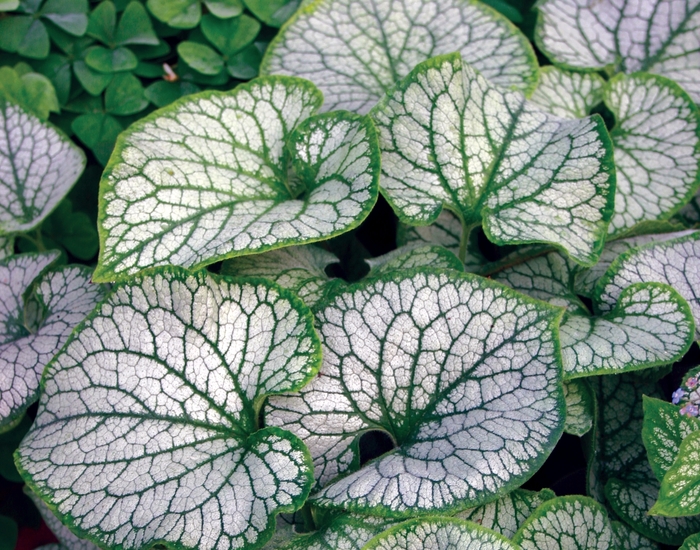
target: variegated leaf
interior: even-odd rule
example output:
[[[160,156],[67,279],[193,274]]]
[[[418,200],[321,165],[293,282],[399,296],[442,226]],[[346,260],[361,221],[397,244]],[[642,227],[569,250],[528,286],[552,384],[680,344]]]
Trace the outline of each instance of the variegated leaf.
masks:
[[[566,403],[566,420],[564,428],[565,432],[580,437],[589,432],[593,426],[594,416],[595,410],[594,395],[587,381],[583,379],[568,380],[564,382],[564,392]]]
[[[596,73],[583,73],[566,71],[553,66],[545,66],[540,69],[540,78],[537,87],[529,99],[548,112],[563,118],[582,118],[590,114],[591,110],[603,100],[603,89],[606,82]]]
[[[685,516],[692,516],[700,514],[700,434],[697,430],[683,439],[674,462],[665,474],[662,480],[657,501],[649,512],[652,515],[659,515],[672,517]]]

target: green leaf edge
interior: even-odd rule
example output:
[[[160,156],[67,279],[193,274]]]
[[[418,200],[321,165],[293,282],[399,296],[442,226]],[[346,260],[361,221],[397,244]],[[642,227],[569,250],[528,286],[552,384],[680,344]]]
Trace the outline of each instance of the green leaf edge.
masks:
[[[697,516],[700,512],[700,499],[696,498],[694,506],[686,507],[681,506],[679,501],[685,496],[690,489],[697,488],[700,481],[700,471],[696,472],[695,477],[695,483],[687,487],[680,493],[670,497],[667,493],[673,489],[672,482],[669,478],[679,470],[683,466],[686,449],[696,440],[700,440],[700,434],[696,431],[684,438],[679,448],[679,452],[671,466],[661,482],[658,498],[648,513],[650,515],[656,515],[675,518],[676,517]]]

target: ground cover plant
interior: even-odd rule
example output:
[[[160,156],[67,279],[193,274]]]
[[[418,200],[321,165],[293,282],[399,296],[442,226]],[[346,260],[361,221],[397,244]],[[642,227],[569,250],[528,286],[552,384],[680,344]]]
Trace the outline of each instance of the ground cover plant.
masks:
[[[700,230],[700,115],[696,103],[700,86],[700,5],[689,0],[585,1],[374,0],[0,0],[0,533],[0,548],[203,549],[651,549],[700,547]]]

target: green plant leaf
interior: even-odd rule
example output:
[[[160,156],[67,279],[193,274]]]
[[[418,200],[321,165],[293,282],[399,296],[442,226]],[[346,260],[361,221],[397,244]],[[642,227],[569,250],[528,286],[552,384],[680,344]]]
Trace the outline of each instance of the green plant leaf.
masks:
[[[93,151],[99,162],[105,165],[108,161],[113,150],[117,137],[123,129],[119,121],[110,115],[101,113],[92,113],[79,116],[73,121],[71,126],[77,137],[88,147]]]
[[[144,110],[148,105],[148,101],[145,96],[144,89],[139,79],[131,73],[117,73],[114,77],[106,89],[104,97],[105,112],[115,115],[130,115],[138,113]]]
[[[87,29],[87,34],[107,45],[114,45],[115,41],[115,35],[117,19],[117,13],[116,8],[113,2],[109,0],[106,0],[99,3],[90,14]]]
[[[551,499],[540,505],[524,523],[511,539],[523,550],[569,550],[574,548],[582,550],[617,550],[615,544],[615,536],[606,511],[601,505],[589,497],[579,496],[565,496]]]
[[[56,105],[64,105],[69,101],[71,88],[71,71],[72,63],[70,59],[62,55],[55,53],[51,53],[46,59],[36,64],[38,71],[49,79],[54,89],[54,96],[57,101]],[[48,91],[48,87],[45,87],[46,93],[50,95]]]
[[[616,124],[611,133],[614,146],[617,181],[615,201],[615,212],[610,225],[610,234],[615,235],[627,232],[638,223],[648,220],[661,220],[670,218],[694,196],[700,185],[700,113],[692,100],[676,83],[664,78],[648,74],[636,74],[631,76],[619,75],[609,81],[605,89],[605,103],[615,116]]]
[[[3,235],[4,236],[0,236],[0,260],[4,260],[6,258],[14,254],[14,235],[7,236]]]
[[[19,0],[0,0],[0,11],[12,11],[17,9],[19,5]]]
[[[261,26],[259,22],[255,19],[246,15],[225,19],[220,19],[212,15],[204,15],[201,21],[201,29],[206,38],[226,57],[233,56],[248,45],[252,43],[259,33]]]
[[[5,516],[0,516],[0,532],[2,532],[4,536],[0,540],[0,550],[14,550],[18,535],[18,526],[14,520]]]
[[[331,279],[326,273],[326,269],[329,265],[340,262],[338,258],[332,253],[312,245],[306,246],[292,246],[255,255],[238,257],[225,261],[221,269],[221,274],[244,277],[263,277],[297,293],[308,306],[312,307],[323,297],[327,284]]]
[[[546,111],[563,118],[583,118],[591,114],[591,110],[603,101],[603,90],[605,86],[605,80],[599,75],[595,73],[579,73],[562,70],[554,66],[545,66],[540,69],[540,77],[537,87],[531,95],[530,100]]]
[[[647,453],[650,465],[657,479],[661,481],[676,459],[681,443],[689,434],[700,430],[700,419],[679,414],[679,407],[668,402],[646,396],[644,396],[644,423],[642,431],[642,437]]]
[[[683,543],[679,550],[700,550],[700,533],[697,533],[688,537]]]
[[[553,491],[546,489],[537,492],[521,489],[516,489],[497,500],[479,507],[460,512],[455,517],[471,521],[511,539],[523,523],[538,506],[556,496]]]
[[[137,1],[130,1],[121,16],[116,32],[115,40],[118,45],[144,45],[157,46],[160,42],[154,30],[150,19],[143,5]]]
[[[595,410],[594,395],[587,381],[582,379],[577,380],[569,380],[564,382],[564,394],[566,402],[566,420],[564,428],[565,432],[580,437],[589,432],[593,426]]]
[[[189,41],[183,41],[178,44],[177,49],[179,55],[190,67],[199,72],[206,75],[217,75],[223,70],[224,62],[220,55],[207,45]]]
[[[617,548],[620,550],[660,550],[657,544],[649,539],[641,535],[624,523],[619,521],[612,521],[611,523],[615,537]]]
[[[19,15],[11,15],[0,20],[0,49],[34,59],[43,59],[48,56],[50,48],[50,42],[48,33],[43,22],[31,16]]]
[[[144,91],[144,96],[152,103],[158,107],[164,107],[169,104],[180,98],[200,91],[200,88],[195,84],[186,81],[168,82],[164,80],[159,80],[149,85]]]
[[[292,16],[301,2],[301,0],[242,0],[245,5],[255,16],[266,24],[273,27],[279,27]]]
[[[242,50],[229,58],[225,64],[230,75],[237,79],[244,80],[252,79],[258,75],[262,58],[262,54],[259,48],[256,44],[251,44]]]
[[[606,273],[597,283],[596,292],[600,297],[598,305],[601,312],[608,312],[613,308],[625,288],[639,282],[656,282],[670,285],[687,301],[695,319],[696,331],[696,339],[700,334],[700,297],[695,289],[700,288],[700,232],[693,233],[673,239],[649,244],[628,251],[620,255],[612,264]]]
[[[112,49],[99,46],[92,46],[86,51],[85,62],[89,67],[99,72],[108,74],[134,70],[138,64],[138,58],[127,47],[119,47]]]
[[[271,398],[265,417],[267,424],[287,428],[306,442],[314,459],[317,484],[323,488],[309,500],[313,505],[392,517],[455,511],[487,502],[519,486],[540,467],[562,433],[565,411],[561,386],[558,347],[554,332],[560,313],[542,302],[536,302],[488,280],[450,270],[436,271],[393,272],[342,290],[316,306],[317,326],[324,343],[324,362],[320,375],[298,395]],[[396,449],[350,474],[358,459],[355,443],[362,433],[372,430],[384,431],[393,439]]]
[[[111,82],[113,75],[98,72],[89,67],[85,61],[81,59],[76,59],[73,64],[73,70],[77,79],[83,88],[92,96],[99,96]]]
[[[42,225],[42,233],[52,238],[59,244],[64,247],[75,257],[86,262],[92,259],[98,253],[99,241],[95,223],[84,211],[74,211],[70,199],[64,199]]]
[[[225,19],[238,16],[242,13],[244,8],[241,0],[204,0],[204,3],[209,11],[211,13],[218,18]]]
[[[0,193],[3,197],[3,203],[0,209],[0,234],[27,231],[37,226],[53,209],[68,192],[85,168],[85,154],[63,134],[52,126],[43,122],[17,105],[0,97]]]
[[[37,281],[34,293],[30,298],[33,303],[23,307],[25,317],[33,320],[25,320],[24,324],[31,332],[4,342],[0,348],[0,430],[14,423],[39,396],[39,382],[44,368],[67,340],[72,331],[106,294],[103,285],[90,285],[91,270],[84,266],[62,267],[46,274]],[[0,266],[7,273],[2,279],[15,277],[12,271],[22,267],[10,259]],[[37,307],[36,321],[30,307]]]
[[[320,347],[308,309],[293,294],[261,279],[237,283],[201,272],[191,274],[180,268],[161,268],[118,287],[77,330],[62,351],[46,369],[43,382],[44,390],[34,425],[16,453],[16,464],[30,486],[78,536],[84,536],[102,546],[136,550],[158,543],[183,549],[256,548],[272,536],[277,512],[293,512],[305,502],[313,478],[309,453],[296,437],[275,427],[258,428],[259,409],[266,395],[297,390],[315,374],[320,364]]]
[[[545,0],[538,3],[539,17],[535,38],[540,49],[555,63],[569,68],[594,70],[605,69],[627,73],[645,71],[665,76],[678,82],[696,101],[700,100],[700,52],[697,47],[696,35],[700,22],[698,15],[698,5],[688,0],[682,0],[672,5],[665,0],[650,0],[644,4],[644,9],[633,3],[616,4],[609,2],[570,2],[566,0]]]
[[[280,550],[336,550],[340,549],[347,550],[361,550],[369,540],[381,533],[391,526],[396,524],[398,520],[355,514],[342,514],[335,518],[332,522],[315,532],[296,536],[288,543],[281,546]]]
[[[518,550],[517,546],[504,537],[490,530],[473,523],[453,518],[439,517],[428,517],[408,520],[378,535],[372,539],[364,546],[362,550],[411,550],[419,548],[428,548],[432,550],[470,549],[491,550]]]
[[[81,36],[85,34],[88,26],[88,0],[46,0],[39,13],[43,18],[47,19],[69,34],[76,36]]]
[[[285,77],[267,77],[239,86],[229,93],[207,92],[185,98],[140,120],[119,138],[116,150],[102,178],[99,223],[102,247],[94,280],[121,279],[149,266],[169,263],[190,267],[202,266],[226,258],[327,239],[356,227],[366,217],[376,201],[379,170],[379,155],[374,128],[369,118],[348,113],[335,113],[309,117],[322,102],[318,91],[307,81]]]
[[[167,24],[172,27],[187,29],[196,27],[200,21],[201,13],[201,6],[199,0],[147,0],[146,5],[151,13],[159,20]]]
[[[313,81],[324,93],[326,110],[343,109],[365,113],[399,80],[408,75],[415,65],[432,57],[457,51],[471,64],[497,85],[529,93],[537,82],[537,63],[531,44],[506,18],[491,8],[473,0],[430,0],[422,3],[419,10],[408,0],[359,3],[354,0],[323,0],[304,6],[280,31],[268,48],[261,67],[261,74],[279,73],[303,77]]]
[[[0,95],[24,108],[38,117],[43,121],[47,120],[50,112],[60,112],[60,106],[53,85],[49,79],[41,74],[31,72],[20,75],[17,71],[9,67],[0,67]]]
[[[464,271],[464,267],[461,261],[452,252],[441,246],[427,246],[418,243],[411,245],[406,245],[381,256],[364,260],[370,267],[369,277],[376,277],[389,272],[411,269],[424,266],[441,269],[453,269],[459,271]]]
[[[382,151],[382,191],[402,222],[414,225],[424,225],[435,221],[443,207],[458,214],[465,232],[480,224],[491,241],[497,244],[515,244],[546,241],[564,250],[577,262],[591,266],[597,261],[613,208],[614,178],[611,147],[602,120],[598,116],[580,120],[559,119],[528,103],[522,95],[497,88],[460,59],[457,53],[422,62],[372,109],[371,113],[379,132]]]
[[[651,515],[659,515],[672,517],[685,516],[694,516],[700,514],[700,433],[694,431],[685,438],[681,444],[676,458],[672,465],[666,473],[662,481],[657,501],[648,513]]]

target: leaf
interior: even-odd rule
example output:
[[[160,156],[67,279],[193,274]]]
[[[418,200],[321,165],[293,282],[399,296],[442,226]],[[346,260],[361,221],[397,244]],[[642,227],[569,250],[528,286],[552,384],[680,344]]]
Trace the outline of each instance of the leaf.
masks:
[[[464,271],[463,264],[453,253],[441,246],[422,246],[418,243],[414,245],[406,245],[381,256],[364,260],[370,267],[369,277],[376,277],[389,272],[405,270],[421,267],[428,267],[442,269],[452,269],[458,271]]]
[[[564,382],[564,394],[566,402],[566,420],[564,428],[565,432],[580,437],[589,432],[593,426],[594,416],[595,412],[594,395],[586,380],[579,379],[569,380]]]
[[[700,334],[700,299],[694,289],[700,288],[700,232],[693,233],[663,242],[653,243],[627,251],[619,256],[611,265],[606,274],[597,283],[596,292],[600,297],[598,304],[602,313],[612,309],[625,288],[639,282],[656,282],[670,285],[687,301],[694,316],[696,328],[696,339]]]
[[[700,114],[692,99],[675,83],[664,78],[648,74],[636,74],[632,76],[619,75],[607,83],[605,91],[605,103],[615,116],[616,124],[611,133],[614,146],[617,177],[615,212],[610,225],[610,234],[615,235],[624,233],[642,221],[668,219],[692,198],[700,185]]]
[[[177,49],[179,55],[190,67],[199,72],[206,75],[215,75],[221,72],[224,66],[224,62],[220,55],[211,48],[203,44],[187,41],[183,41],[178,44]]]
[[[273,535],[276,513],[298,510],[307,497],[312,480],[311,461],[302,443],[294,436],[275,427],[258,429],[258,410],[266,395],[299,389],[318,371],[321,351],[308,310],[294,295],[262,280],[237,283],[201,272],[191,274],[179,268],[162,268],[121,286],[85,321],[44,373],[44,391],[35,423],[15,455],[18,468],[30,486],[77,535],[88,537],[100,546],[139,549],[158,543],[180,548],[209,549],[260,546]]]
[[[199,0],[147,0],[146,5],[149,10],[156,18],[172,27],[187,29],[196,27],[200,21],[201,13],[201,8]]]
[[[23,414],[27,407],[39,398],[39,382],[45,366],[62,347],[73,330],[105,295],[105,289],[100,285],[90,285],[91,270],[84,266],[62,268],[44,275],[38,282],[33,299],[42,313],[37,323],[24,323],[32,330],[31,334],[4,342],[0,347],[0,429],[13,423]],[[23,314],[27,317],[27,308]]]
[[[454,517],[471,521],[511,539],[522,524],[538,506],[556,496],[553,491],[546,489],[537,492],[521,489],[517,489],[495,501],[476,508],[466,510],[459,513]]]
[[[204,15],[201,21],[201,29],[206,38],[225,56],[229,57],[234,55],[251,43],[255,39],[259,32],[261,27],[260,23],[255,19],[246,15],[241,15],[237,17],[225,19],[220,19],[211,15]]]
[[[243,12],[243,5],[241,0],[204,0],[204,3],[209,11],[211,13],[218,18],[225,19],[238,16]]]
[[[580,73],[565,71],[554,66],[545,66],[540,69],[540,80],[530,98],[530,100],[544,110],[559,117],[576,119],[585,117],[591,113],[592,109],[603,101],[603,89],[606,81],[596,73]]]
[[[317,90],[307,81],[285,77],[267,77],[236,87],[231,93],[208,92],[188,97],[140,120],[119,138],[114,155],[102,178],[99,223],[103,245],[94,280],[109,280],[126,277],[149,266],[170,263],[194,268],[230,257],[327,239],[358,226],[376,202],[379,156],[374,129],[369,118],[342,112],[308,118],[322,102]]]
[[[255,16],[266,24],[275,27],[280,27],[295,11],[302,0],[242,0],[245,5]]]
[[[610,145],[602,120],[597,116],[582,120],[565,120],[550,115],[527,103],[522,95],[496,88],[472,68],[462,62],[457,53],[422,62],[373,108],[371,113],[379,132],[382,151],[382,191],[401,221],[413,225],[424,225],[435,221],[443,206],[457,214],[465,231],[482,223],[487,237],[498,245],[537,242],[553,243],[579,263],[590,265],[597,261],[612,211],[614,179]]]
[[[50,48],[50,42],[48,33],[43,22],[31,16],[17,15],[12,15],[0,20],[0,49],[19,54],[24,57],[35,59],[44,59],[48,56]]]
[[[115,35],[117,19],[117,13],[116,8],[113,2],[109,0],[106,0],[99,3],[90,14],[87,29],[87,34],[107,45],[115,45]]]
[[[570,2],[566,0],[547,0],[537,4],[540,14],[535,38],[540,49],[555,63],[569,68],[596,70],[610,68],[615,71],[629,73],[644,71],[661,75],[677,81],[696,101],[700,101],[700,54],[698,50],[696,34],[700,21],[697,4],[684,0],[672,5],[666,0],[648,0],[641,11],[638,4],[630,3],[617,4],[610,2]]]
[[[79,538],[74,534],[63,524],[43,501],[25,485],[24,490],[25,494],[29,497],[36,506],[43,520],[58,540],[60,545],[56,550],[99,550],[97,546],[90,542]],[[48,550],[45,546],[43,550]]]
[[[255,255],[238,257],[225,261],[221,269],[221,274],[243,277],[263,277],[297,293],[309,307],[313,307],[323,297],[327,284],[331,279],[325,271],[328,266],[335,263],[339,263],[339,259],[332,253],[312,245],[307,246],[292,246]]]
[[[685,516],[692,516],[700,514],[700,433],[694,432],[686,437],[681,444],[676,458],[671,467],[666,473],[662,481],[658,499],[649,512],[650,515],[659,515],[672,517]]]
[[[512,540],[524,550],[568,550],[572,548],[584,550],[609,550],[615,548],[615,536],[605,509],[591,498],[582,496],[566,496],[551,499],[539,506],[514,535]]]
[[[517,546],[512,543],[504,537],[473,523],[453,518],[437,517],[431,517],[408,520],[388,530],[372,539],[364,546],[363,550],[412,550],[416,548],[428,548],[436,550],[450,550],[455,548],[489,550],[517,550]]]
[[[114,77],[106,89],[104,97],[105,107],[105,112],[116,115],[130,115],[138,113],[144,110],[148,105],[148,101],[145,96],[143,87],[139,79],[131,73],[118,73]]]
[[[98,253],[99,241],[96,228],[93,220],[84,211],[74,210],[70,200],[64,199],[42,225],[42,234],[49,236],[66,249],[79,260],[89,261]]]
[[[99,46],[92,46],[86,51],[85,62],[89,67],[99,72],[112,74],[111,73],[130,71],[136,68],[138,64],[138,59],[127,47],[120,47],[113,49],[106,48]]]
[[[123,129],[122,125],[113,117],[107,114],[97,113],[80,115],[72,122],[71,126],[77,137],[88,147],[93,151],[99,162],[105,165],[108,161],[113,150],[117,137]]]
[[[251,44],[242,50],[229,58],[225,64],[230,75],[237,79],[244,80],[251,79],[258,76],[260,63],[262,59],[262,55],[260,50],[256,44]]]
[[[101,73],[90,68],[83,59],[74,60],[73,67],[74,74],[81,85],[90,95],[97,96],[101,94],[111,81],[114,78],[112,74]]]
[[[159,39],[154,30],[150,19],[143,5],[137,1],[131,1],[127,5],[121,17],[116,30],[116,34],[115,38],[116,44],[123,45],[146,45],[157,46],[159,43]]]
[[[697,533],[688,537],[683,544],[678,550],[696,550],[700,549],[700,533]]]
[[[394,272],[344,289],[315,307],[318,328],[324,344],[324,362],[320,375],[298,395],[271,398],[265,423],[293,431],[308,445],[315,463],[315,476],[322,489],[309,500],[316,506],[394,517],[453,511],[485,503],[521,485],[542,464],[561,434],[565,415],[555,330],[559,314],[556,310],[482,278],[453,271],[422,271]],[[352,474],[358,458],[355,443],[362,433],[381,429],[394,441],[396,448]]]
[[[642,431],[642,436],[651,467],[657,479],[661,481],[676,459],[682,440],[693,432],[700,430],[700,420],[679,414],[679,407],[665,401],[644,396],[644,423]]]
[[[66,32],[75,36],[81,36],[85,34],[88,24],[88,0],[47,0],[44,4],[40,12],[42,17],[49,20],[60,28]]]
[[[83,151],[71,142],[64,134],[0,95],[0,194],[3,198],[0,214],[0,234],[27,231],[37,226],[68,192],[84,169],[86,160]]]
[[[288,544],[281,546],[281,550],[336,550],[340,549],[347,550],[361,550],[369,540],[381,533],[391,526],[396,524],[398,520],[355,514],[342,514],[336,518],[328,525],[314,532],[294,537]]]
[[[173,82],[168,82],[163,80],[159,80],[149,85],[144,91],[144,96],[152,103],[158,107],[163,107],[173,102],[181,97],[194,93],[199,92],[200,88],[196,85],[190,82],[181,81]]]
[[[21,75],[15,70],[9,67],[0,67],[0,94],[7,100],[17,104],[43,121],[47,120],[50,112],[59,112],[60,108],[53,85],[49,79],[40,74],[32,72]]]
[[[36,65],[39,72],[48,78],[54,90],[52,97],[48,87],[42,86],[42,96],[46,94],[47,99],[55,106],[64,105],[68,102],[70,97],[72,72],[71,70],[72,62],[66,57],[52,52],[46,59]],[[55,99],[56,103],[52,103]]]
[[[517,89],[526,93],[533,89],[537,80],[537,62],[529,41],[503,16],[487,6],[472,0],[430,0],[422,3],[419,10],[407,0],[360,3],[353,0],[324,0],[304,6],[287,23],[270,44],[261,67],[261,74],[286,74],[306,78],[314,82],[324,94],[326,110],[345,109],[361,113],[369,111],[394,84],[406,76],[419,63],[436,56],[458,51],[463,58],[499,86]]]
[[[649,539],[644,537],[622,522],[618,521],[612,521],[611,524],[615,535],[616,545],[619,550],[659,550],[658,545]]]

